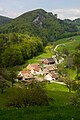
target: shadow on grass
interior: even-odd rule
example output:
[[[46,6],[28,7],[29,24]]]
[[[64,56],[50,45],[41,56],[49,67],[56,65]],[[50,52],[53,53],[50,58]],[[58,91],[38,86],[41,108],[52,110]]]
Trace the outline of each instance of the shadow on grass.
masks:
[[[4,109],[0,110],[0,120],[17,120],[15,119],[20,120],[72,120],[73,117],[74,119],[75,120],[80,120],[80,114],[79,116],[80,110],[80,108],[76,108],[76,111],[75,108],[72,106],[64,106],[60,107],[48,106],[39,107],[41,106],[35,106],[33,107],[22,108],[16,109],[17,108]]]

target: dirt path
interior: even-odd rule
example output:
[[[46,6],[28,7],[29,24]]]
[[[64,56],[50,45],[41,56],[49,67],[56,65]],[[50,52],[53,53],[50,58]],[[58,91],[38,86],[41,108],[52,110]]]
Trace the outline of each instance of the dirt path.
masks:
[[[60,45],[56,45],[56,48],[55,46],[54,50],[56,53],[56,49],[60,46],[65,46],[65,44],[58,44]]]
[[[51,82],[54,83],[58,83],[56,84],[67,85],[63,82],[58,82],[54,80],[54,81]]]

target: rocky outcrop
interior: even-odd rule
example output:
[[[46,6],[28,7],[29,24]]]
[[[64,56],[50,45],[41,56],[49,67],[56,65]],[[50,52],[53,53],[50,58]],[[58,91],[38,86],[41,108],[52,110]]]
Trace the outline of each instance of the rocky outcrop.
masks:
[[[34,24],[39,27],[42,28],[43,24],[44,19],[45,21],[45,16],[44,15],[40,13],[40,14],[37,15],[37,16],[33,21]]]

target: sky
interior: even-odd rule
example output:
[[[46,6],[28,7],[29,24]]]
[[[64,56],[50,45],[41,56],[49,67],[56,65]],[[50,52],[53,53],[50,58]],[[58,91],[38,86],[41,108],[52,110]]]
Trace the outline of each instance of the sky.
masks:
[[[3,16],[9,17],[12,18],[18,17],[20,15],[26,12],[37,9],[41,9],[39,8],[43,9],[48,12],[52,12],[54,14],[58,14],[58,18],[63,19],[69,19],[74,20],[72,19],[80,18],[80,0],[0,0],[0,15]]]

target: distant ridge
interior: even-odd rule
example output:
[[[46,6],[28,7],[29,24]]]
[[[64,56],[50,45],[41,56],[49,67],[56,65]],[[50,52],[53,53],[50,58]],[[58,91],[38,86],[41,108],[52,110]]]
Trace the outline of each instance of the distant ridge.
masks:
[[[25,13],[10,21],[7,21],[7,23],[1,26],[0,29],[0,33],[7,33],[14,32],[27,34],[36,36],[41,37],[45,44],[46,40],[47,42],[52,41],[53,41],[60,38],[65,37],[66,34],[68,34],[66,33],[71,34],[78,31],[77,27],[71,22],[72,23],[67,22],[64,20],[62,20],[58,19],[56,14],[54,15],[50,12],[46,12],[45,10],[41,9],[35,9],[37,10],[30,11]]]
[[[0,26],[5,24],[7,23],[12,19],[4,16],[0,16]]]

